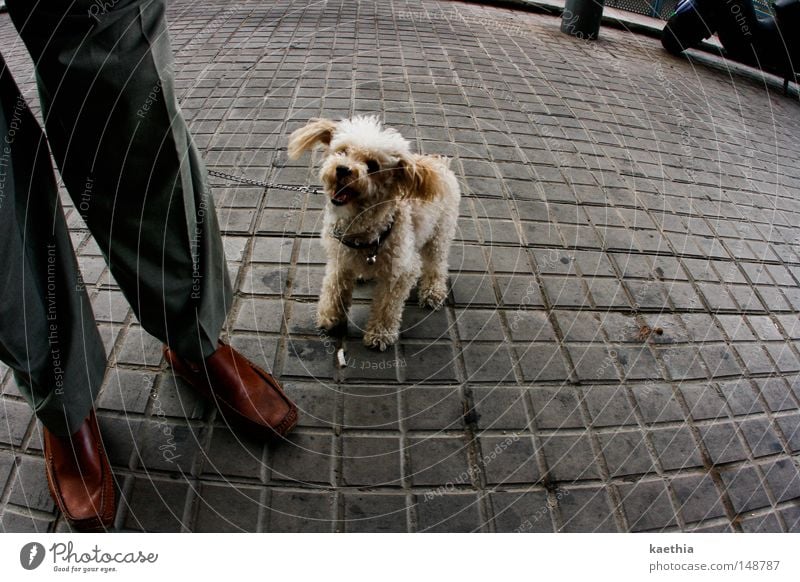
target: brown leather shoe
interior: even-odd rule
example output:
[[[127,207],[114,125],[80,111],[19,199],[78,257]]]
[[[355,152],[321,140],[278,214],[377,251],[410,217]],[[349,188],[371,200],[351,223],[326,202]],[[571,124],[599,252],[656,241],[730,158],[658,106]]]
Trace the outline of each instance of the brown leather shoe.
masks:
[[[92,410],[77,432],[70,437],[57,437],[44,427],[44,451],[48,483],[51,495],[61,511],[75,529],[86,531],[106,530],[112,526],[116,510],[116,503],[113,479],[110,465],[103,446],[94,410]]]
[[[294,428],[298,420],[297,407],[288,398],[275,378],[251,362],[228,345],[220,342],[220,348],[205,360],[205,368],[179,358],[168,346],[163,347],[165,357],[174,370],[198,391],[216,403],[224,417],[230,422],[238,425],[257,438],[283,437]]]

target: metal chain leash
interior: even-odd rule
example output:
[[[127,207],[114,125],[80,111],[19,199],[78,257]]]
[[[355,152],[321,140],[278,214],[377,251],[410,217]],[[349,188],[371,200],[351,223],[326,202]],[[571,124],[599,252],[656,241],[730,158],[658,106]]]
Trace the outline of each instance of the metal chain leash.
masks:
[[[324,194],[321,190],[307,186],[301,186],[272,183],[267,182],[227,173],[214,170],[208,170],[208,175],[222,178],[229,181],[239,183],[284,190],[310,193],[315,194]]]

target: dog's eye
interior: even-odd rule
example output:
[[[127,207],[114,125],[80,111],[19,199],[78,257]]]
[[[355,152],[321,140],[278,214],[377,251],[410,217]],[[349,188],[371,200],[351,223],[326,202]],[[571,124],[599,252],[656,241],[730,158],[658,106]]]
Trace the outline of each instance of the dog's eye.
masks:
[[[377,172],[380,168],[379,164],[377,161],[373,160],[367,160],[366,164],[368,172],[371,173]]]

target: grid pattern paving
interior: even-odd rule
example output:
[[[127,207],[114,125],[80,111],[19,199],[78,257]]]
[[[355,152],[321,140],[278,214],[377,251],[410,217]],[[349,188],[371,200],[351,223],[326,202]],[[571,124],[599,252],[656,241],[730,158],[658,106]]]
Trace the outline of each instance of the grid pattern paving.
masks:
[[[212,182],[237,297],[225,333],[235,347],[279,376],[303,412],[299,427],[286,442],[268,446],[236,435],[163,364],[159,344],[139,328],[74,207],[64,198],[74,243],[111,363],[97,406],[103,434],[122,498],[115,528],[128,531],[800,531],[800,318],[800,168],[800,119],[797,102],[721,70],[671,58],[655,40],[609,29],[589,45],[559,33],[560,19],[481,5],[444,2],[226,1],[207,5],[175,0],[168,9],[181,105],[209,168],[296,185],[318,183],[308,159],[286,160],[286,135],[313,117],[376,113],[424,151],[451,156],[464,193],[451,261],[451,293],[444,310],[432,312],[407,305],[399,345],[381,355],[360,346],[372,288],[358,287],[346,339],[320,336],[312,322],[325,262],[317,239],[324,200],[312,195]],[[39,429],[6,368],[0,368],[0,523],[4,531],[66,531],[46,490]],[[6,15],[0,18],[3,53],[27,98],[36,103],[31,64]],[[333,352],[341,344],[349,366],[336,369]]]

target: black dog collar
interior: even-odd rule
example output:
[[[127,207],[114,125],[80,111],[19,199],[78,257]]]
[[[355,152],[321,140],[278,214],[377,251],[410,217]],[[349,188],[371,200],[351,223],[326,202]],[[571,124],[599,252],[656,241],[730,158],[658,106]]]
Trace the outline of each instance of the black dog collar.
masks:
[[[367,250],[368,252],[366,259],[367,265],[374,265],[377,259],[378,252],[383,243],[389,236],[393,228],[394,220],[392,219],[383,231],[379,234],[377,238],[371,241],[367,242],[352,238],[348,238],[341,233],[334,230],[331,234],[331,236],[347,247],[357,250]]]

